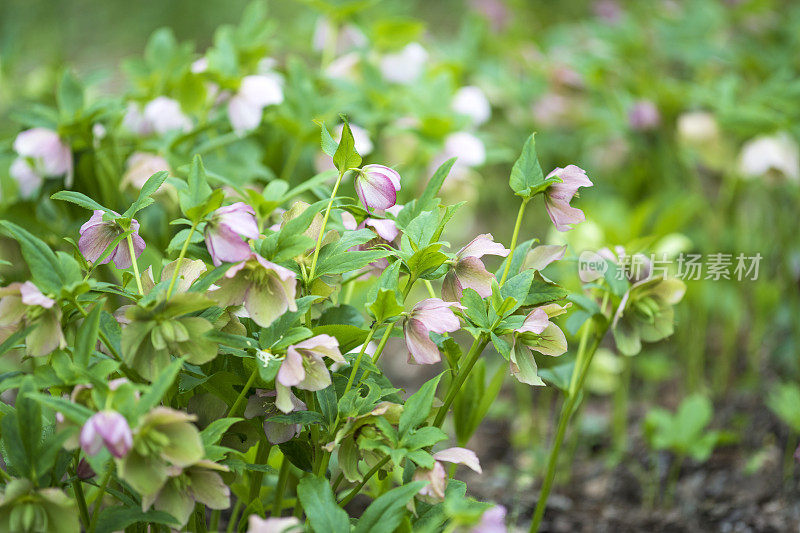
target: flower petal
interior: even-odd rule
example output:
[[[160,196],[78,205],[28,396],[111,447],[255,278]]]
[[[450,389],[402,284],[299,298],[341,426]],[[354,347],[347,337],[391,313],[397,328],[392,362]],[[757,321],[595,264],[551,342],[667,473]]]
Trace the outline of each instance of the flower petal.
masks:
[[[409,363],[413,362],[417,364],[433,364],[441,360],[438,348],[434,342],[430,339],[428,330],[420,320],[409,318],[404,325],[404,332],[407,348],[409,352]]]
[[[440,451],[433,454],[433,458],[438,461],[444,461],[453,463],[463,464],[480,474],[482,472],[477,455],[471,450],[460,447],[452,447]]]

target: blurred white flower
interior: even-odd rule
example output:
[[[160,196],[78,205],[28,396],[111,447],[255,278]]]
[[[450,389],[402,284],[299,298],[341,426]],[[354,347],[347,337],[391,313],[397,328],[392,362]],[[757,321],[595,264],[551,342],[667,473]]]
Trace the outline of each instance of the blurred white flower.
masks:
[[[128,159],[126,163],[126,170],[121,183],[121,187],[131,186],[137,190],[140,190],[147,180],[154,174],[161,171],[171,171],[168,162],[162,157],[154,154],[143,152],[134,152]]]
[[[739,170],[746,178],[753,178],[767,175],[773,171],[795,182],[800,180],[800,150],[796,141],[785,132],[781,132],[771,136],[760,136],[753,139],[743,145],[739,158]]]
[[[185,132],[192,129],[192,121],[183,113],[179,102],[173,99],[163,96],[159,96],[147,104],[144,108],[143,116],[145,121],[151,126],[152,130],[159,134],[164,134],[174,130]]]
[[[326,67],[324,72],[328,78],[343,80],[351,79],[354,77],[355,69],[360,60],[360,56],[356,51],[342,55],[334,60]]]
[[[485,123],[491,117],[491,106],[484,92],[478,86],[466,86],[459,89],[455,95],[452,104],[452,109],[457,113],[468,116],[475,126]]]
[[[314,49],[321,52],[329,45],[329,40],[336,38],[335,50],[337,54],[347,51],[354,48],[365,47],[368,43],[368,39],[360,29],[351,24],[345,25],[339,32],[335,32],[330,21],[327,17],[320,17],[317,21],[312,39],[312,45]]]
[[[247,76],[243,78],[238,93],[228,101],[228,116],[234,131],[241,134],[254,129],[260,124],[264,108],[270,105],[276,105],[282,103],[284,98],[282,86],[282,79],[277,73],[264,74]]]
[[[373,151],[374,147],[367,130],[350,122],[350,128],[353,136],[355,149],[362,156],[368,155]],[[344,126],[341,124],[336,127],[335,134],[335,139],[340,142],[342,133]]]
[[[391,82],[403,84],[409,84],[413,83],[420,77],[422,73],[428,58],[428,52],[418,43],[414,42],[407,45],[399,52],[385,55],[381,58],[379,67],[384,79]]]
[[[483,142],[473,134],[466,132],[458,132],[450,135],[446,138],[444,148],[445,160],[454,157],[458,158],[456,164],[472,167],[481,165],[485,162],[486,156],[486,150]]]
[[[73,160],[70,146],[63,142],[55,131],[45,128],[37,127],[22,132],[18,134],[13,144],[14,151],[20,156],[12,164],[9,170],[11,176],[18,184],[20,194],[24,199],[32,196],[39,188],[44,178],[65,176],[65,186],[70,187],[72,182]]]
[[[190,68],[192,73],[198,74],[205,72],[208,68],[208,59],[205,57],[201,57],[193,62]]]
[[[677,132],[680,140],[690,144],[695,144],[709,142],[715,140],[719,134],[719,129],[715,117],[710,113],[701,111],[684,113],[678,118],[677,125]]]

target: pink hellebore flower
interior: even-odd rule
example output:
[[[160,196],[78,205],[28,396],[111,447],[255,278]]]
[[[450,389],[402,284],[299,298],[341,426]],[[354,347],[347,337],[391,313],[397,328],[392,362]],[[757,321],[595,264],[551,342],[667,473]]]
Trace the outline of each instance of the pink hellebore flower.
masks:
[[[262,518],[253,513],[248,520],[248,528],[247,533],[292,533],[302,531],[302,525],[297,517],[278,518]]]
[[[338,341],[329,335],[323,334],[305,340],[297,344],[290,346],[278,372],[275,380],[277,395],[275,404],[283,413],[288,413],[296,408],[292,400],[290,387],[294,386],[301,389],[312,391],[322,390],[331,384],[331,377],[322,357],[327,357],[338,363],[347,363],[340,353]]]
[[[264,107],[281,104],[284,99],[281,77],[274,73],[262,74],[243,77],[238,93],[229,100],[227,111],[231,125],[235,132],[241,134],[255,129],[261,122]]]
[[[570,202],[577,192],[579,187],[589,187],[593,184],[586,175],[584,170],[574,165],[569,165],[564,168],[555,168],[546,178],[556,176],[562,179],[562,183],[554,183],[545,192],[545,203],[547,211],[556,229],[563,232],[572,229],[572,224],[577,224],[585,220],[584,213],[579,209],[570,206]]]
[[[252,207],[242,202],[238,202],[227,206],[221,207],[214,212],[205,230],[205,241],[214,265],[218,266],[225,262],[234,262],[243,261],[249,258],[251,253],[250,245],[241,238],[257,239],[259,235],[258,226],[255,217],[255,213]]]
[[[95,210],[89,220],[80,227],[79,249],[86,260],[92,263],[96,262],[115,238],[123,232],[122,228],[114,221],[103,221],[104,212],[100,210]],[[125,269],[133,266],[126,238],[118,243],[114,250],[99,264],[106,264],[113,260],[118,269]],[[147,245],[138,234],[139,224],[134,218],[131,223],[133,247],[137,259]]]
[[[465,448],[457,447],[453,447],[434,453],[433,457],[435,461],[432,469],[425,469],[421,468],[416,471],[413,479],[416,481],[422,480],[431,482],[421,489],[418,494],[440,500],[444,499],[447,482],[447,474],[441,462],[442,461],[457,464],[463,464],[481,475],[482,471],[478,458],[474,452]]]
[[[460,322],[451,309],[453,307],[464,309],[460,304],[453,302],[446,302],[438,298],[430,298],[420,302],[414,307],[404,323],[404,332],[407,348],[409,352],[409,361],[418,364],[432,364],[441,360],[437,346],[429,337],[430,332],[441,334],[458,330],[460,326]]]
[[[504,248],[502,244],[494,242],[492,234],[483,234],[478,236],[456,253],[455,264],[445,277],[442,289],[442,297],[447,301],[456,302],[460,301],[464,289],[471,288],[484,298],[491,295],[491,280],[495,278],[493,274],[487,271],[480,258],[485,255],[493,255],[505,257],[510,253],[509,249]]]
[[[45,296],[30,280],[23,283],[13,283],[5,287],[0,287],[0,340],[4,340],[27,324],[35,327],[26,335],[25,342],[26,354],[33,356],[43,356],[49,354],[59,347],[66,347],[66,342],[61,327],[61,309],[55,305],[55,300]]]
[[[45,128],[37,127],[19,133],[14,142],[13,147],[19,157],[11,164],[10,175],[17,181],[22,197],[28,197],[38,188],[45,177],[55,177],[66,175],[66,185],[70,187],[72,179],[73,163],[72,153],[70,147],[62,141],[55,131]]]
[[[358,174],[355,180],[355,189],[360,200],[367,210],[387,210],[397,203],[397,191],[401,190],[400,176],[394,169],[381,165],[374,164],[364,166]]]
[[[132,447],[132,433],[127,421],[119,412],[105,410],[95,414],[86,421],[80,433],[80,443],[83,450],[87,455],[94,456],[105,445],[115,458],[123,458]]]
[[[297,311],[295,297],[296,289],[296,277],[293,271],[271,262],[252,252],[249,257],[228,269],[224,278],[218,282],[219,288],[210,293],[221,307],[243,305],[247,315],[261,327],[267,327],[287,310]]]
[[[302,426],[298,424],[292,424],[270,421],[269,419],[275,415],[279,414],[275,404],[277,392],[260,389],[256,389],[256,393],[249,398],[244,413],[244,418],[249,419],[259,416],[265,417],[263,424],[263,428],[268,441],[272,444],[280,444],[291,440],[301,432]],[[291,412],[296,411],[307,411],[307,406],[293,394],[289,391],[288,396],[292,406]]]
[[[655,129],[660,124],[660,114],[658,109],[652,101],[646,100],[639,100],[631,108],[628,114],[628,121],[631,128],[638,131],[645,131]]]
[[[121,182],[123,186],[129,185],[139,191],[149,178],[154,174],[161,171],[171,171],[168,162],[162,157],[155,154],[143,152],[134,152],[128,159],[126,163],[126,171]]]
[[[168,132],[177,130],[183,132],[192,130],[192,123],[188,116],[184,114],[178,101],[164,96],[159,96],[145,105],[143,114],[143,118],[148,127],[158,134],[164,134]]]

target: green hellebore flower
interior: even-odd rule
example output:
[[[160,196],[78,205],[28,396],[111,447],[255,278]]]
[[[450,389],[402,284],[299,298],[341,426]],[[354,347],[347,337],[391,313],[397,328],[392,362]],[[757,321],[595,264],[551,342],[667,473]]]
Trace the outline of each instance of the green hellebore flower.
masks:
[[[77,507],[74,500],[58,488],[49,488],[35,489],[30,481],[26,479],[12,479],[5,485],[0,497],[0,530],[9,532],[30,533],[46,531],[56,533],[78,533],[80,529]]]

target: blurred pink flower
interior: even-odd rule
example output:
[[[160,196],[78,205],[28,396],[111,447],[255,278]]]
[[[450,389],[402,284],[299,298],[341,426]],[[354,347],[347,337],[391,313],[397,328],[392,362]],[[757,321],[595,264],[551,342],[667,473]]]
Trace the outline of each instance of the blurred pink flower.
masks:
[[[132,447],[132,433],[127,421],[119,412],[105,410],[95,414],[86,421],[80,433],[80,446],[86,454],[92,456],[96,455],[104,445],[105,445],[115,458],[123,458]]]
[[[189,117],[184,114],[178,101],[164,96],[159,96],[145,105],[143,115],[144,120],[155,133],[162,134],[172,131],[186,132],[191,130],[193,125]]]
[[[255,213],[252,207],[242,202],[238,202],[221,208],[213,212],[205,230],[205,241],[214,265],[218,266],[225,262],[233,262],[244,261],[250,257],[251,249],[249,243],[242,238],[257,239],[260,235],[255,217]]]
[[[501,505],[496,505],[484,512],[479,523],[470,530],[470,533],[506,533],[508,529],[505,523],[505,519],[507,511],[505,507]]]
[[[491,115],[491,106],[484,92],[478,86],[466,86],[460,88],[456,93],[451,104],[454,111],[458,113],[469,117],[473,125],[480,125],[488,121]]]
[[[381,165],[374,164],[364,166],[358,173],[355,179],[355,189],[360,200],[367,210],[385,210],[395,205],[397,200],[397,192],[401,189],[400,176],[394,169]]]
[[[227,270],[224,277],[216,283],[220,286],[209,294],[222,307],[243,305],[247,315],[261,327],[267,327],[287,310],[297,311],[295,299],[297,279],[294,272],[286,268],[271,262],[256,254],[251,252],[250,256]]]
[[[322,390],[331,384],[331,377],[322,357],[327,357],[338,363],[347,363],[340,352],[338,342],[335,338],[328,335],[322,334],[310,338],[289,347],[275,379],[277,398],[275,404],[283,413],[288,413],[297,408],[292,400],[290,387],[296,387],[300,389],[312,391]]]
[[[460,304],[453,302],[446,302],[438,298],[431,298],[418,302],[406,319],[403,327],[406,344],[409,354],[409,361],[418,364],[432,364],[441,360],[437,346],[429,337],[430,332],[441,334],[458,330],[460,326],[459,320],[450,308],[465,309]]]
[[[21,195],[26,198],[31,196],[40,186],[43,178],[66,175],[65,183],[67,187],[71,186],[73,167],[73,161],[71,149],[67,144],[63,142],[55,131],[45,128],[37,127],[18,133],[12,147],[19,156],[11,165],[10,174],[18,183]]]
[[[482,297],[487,297],[491,295],[491,282],[495,277],[492,273],[488,272],[480,258],[485,255],[494,255],[502,257],[507,257],[511,250],[505,248],[502,244],[494,242],[492,234],[483,234],[478,236],[456,253],[455,264],[448,272],[445,277],[442,288],[442,296],[444,300],[452,302],[459,302],[465,289],[470,288],[474,290]]]
[[[572,224],[578,224],[586,219],[582,210],[570,206],[570,202],[576,194],[579,187],[589,187],[593,184],[586,175],[584,170],[574,165],[568,165],[567,167],[554,169],[547,177],[558,176],[563,182],[551,185],[545,192],[545,205],[551,220],[558,230],[563,232],[572,229]]]
[[[148,179],[154,174],[161,171],[171,171],[168,162],[162,157],[155,154],[143,152],[134,152],[128,159],[126,163],[126,170],[122,180],[122,186],[130,185],[137,190],[140,190]]]
[[[0,287],[0,339],[4,340],[26,325],[34,326],[27,334],[25,338],[25,347],[27,355],[36,356],[42,356],[50,354],[57,348],[66,346],[66,342],[61,326],[61,309],[55,305],[55,300],[46,296],[30,280],[23,283],[13,283],[5,287]]]
[[[122,228],[114,221],[103,221],[104,212],[100,210],[95,210],[89,220],[80,227],[79,248],[85,259],[91,263],[96,262],[115,238],[123,232]],[[118,269],[125,269],[132,266],[132,260],[126,240],[122,239],[114,249],[100,264],[106,264],[113,260]],[[147,245],[138,234],[139,226],[138,220],[132,219],[131,224],[133,247],[137,259]]]
[[[646,100],[638,100],[630,109],[628,115],[628,121],[631,128],[637,131],[647,131],[657,128],[660,122],[660,114],[658,109],[652,101]]]

